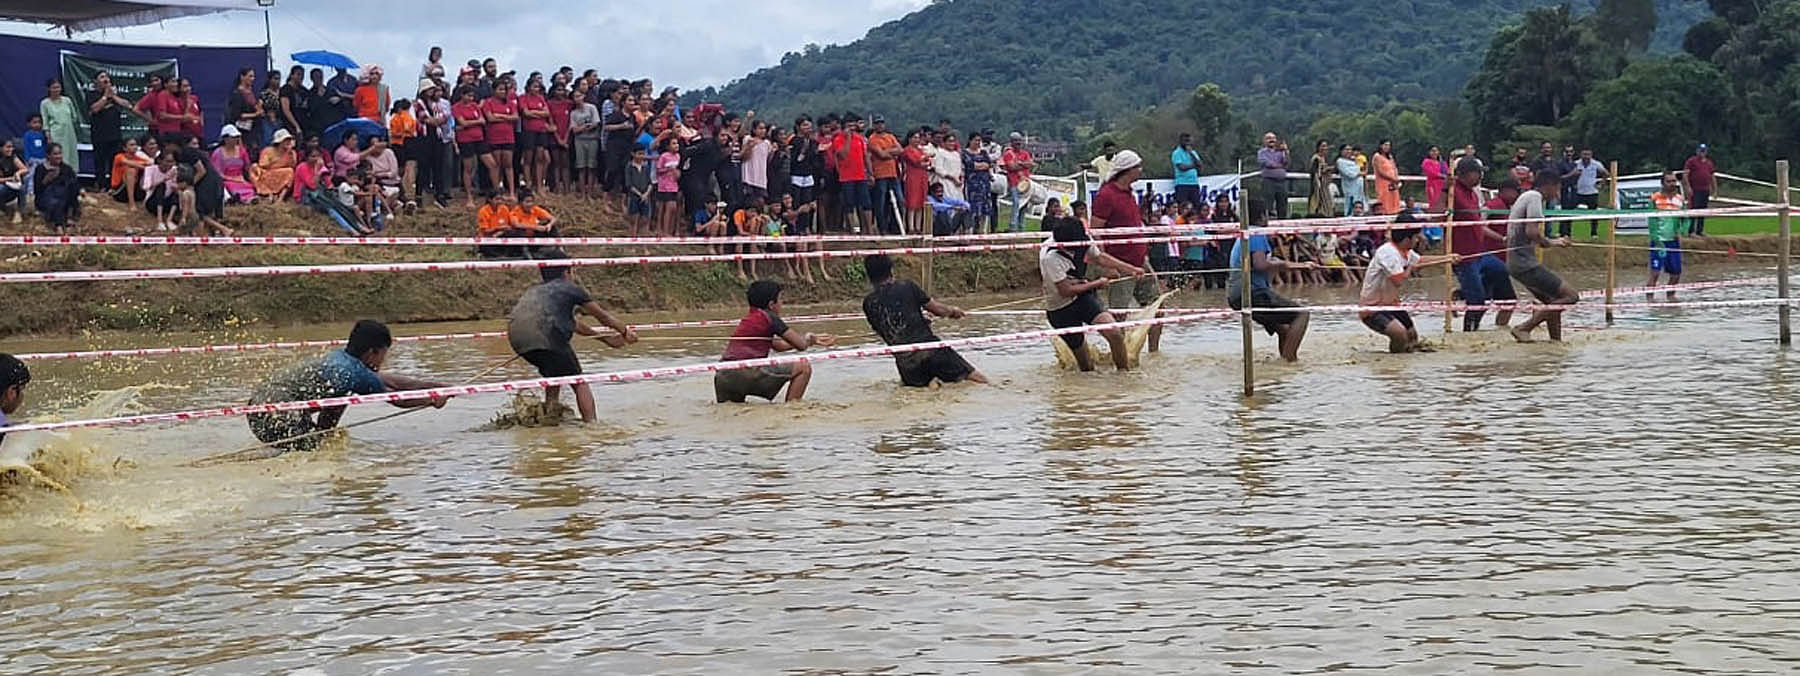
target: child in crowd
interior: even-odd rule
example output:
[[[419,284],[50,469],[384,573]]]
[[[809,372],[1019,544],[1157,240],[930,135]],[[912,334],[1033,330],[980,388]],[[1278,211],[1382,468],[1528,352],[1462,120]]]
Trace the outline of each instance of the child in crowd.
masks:
[[[363,190],[361,186],[361,181],[366,175],[347,176],[337,174],[333,179],[335,196],[342,207],[353,215],[353,219],[350,224],[357,234],[365,236],[372,233],[367,221],[367,210],[363,209],[361,199]]]
[[[293,194],[295,202],[301,201],[308,192],[329,188],[332,186],[330,165],[326,162],[323,150],[315,145],[306,151],[304,161],[296,167]]]
[[[155,163],[145,168],[139,181],[144,197],[144,207],[157,218],[156,232],[175,231],[175,223],[182,221],[180,194],[176,156],[173,151],[164,151],[157,159]]]
[[[357,198],[359,214],[363,216],[365,225],[371,234],[384,230],[387,221],[393,217],[393,212],[386,188],[380,184],[374,173],[364,172],[357,175],[360,183],[357,193]]]
[[[122,150],[112,158],[109,193],[115,201],[127,203],[130,209],[136,209],[139,192],[138,179],[142,171],[152,164],[152,159],[140,149],[139,139],[129,138],[123,142]]]
[[[17,145],[10,139],[0,139],[0,206],[13,205],[12,223],[16,224],[22,222],[22,212],[26,209],[25,186],[30,170],[17,152]]]
[[[735,212],[732,217],[734,227],[732,234],[738,237],[762,237],[767,229],[768,217],[764,212],[766,205],[764,199],[758,196],[748,206]],[[738,259],[738,271],[740,282],[758,277],[756,260]],[[741,243],[727,247],[727,250],[740,254],[751,254],[757,252],[758,245],[749,243]]]
[[[719,202],[710,210],[704,208],[697,210],[694,215],[692,236],[715,238],[726,236],[727,230],[727,203]],[[709,253],[716,254],[721,253],[720,246],[711,243],[708,247]]]
[[[23,190],[26,196],[34,195],[34,175],[38,167],[46,162],[48,155],[48,140],[44,130],[42,116],[33,112],[27,119],[27,130],[21,138],[22,147],[21,151],[27,169],[23,184]]]
[[[641,233],[647,235],[652,234],[649,223],[651,213],[652,197],[653,169],[647,159],[646,151],[640,147],[633,147],[631,154],[631,159],[627,169],[626,184],[628,191],[627,215],[629,219],[629,236],[638,237]]]

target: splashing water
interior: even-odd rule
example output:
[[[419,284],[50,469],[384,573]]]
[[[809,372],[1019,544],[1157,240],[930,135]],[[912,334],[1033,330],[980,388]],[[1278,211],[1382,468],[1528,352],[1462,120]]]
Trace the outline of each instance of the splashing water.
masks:
[[[65,431],[32,431],[7,435],[0,445],[0,475],[16,474],[72,495],[67,487],[74,479],[97,470],[100,465],[95,462],[96,436],[98,429],[79,428]],[[69,419],[79,420],[112,417],[122,414],[135,402],[143,387],[129,387],[101,392],[86,404],[71,413]]]

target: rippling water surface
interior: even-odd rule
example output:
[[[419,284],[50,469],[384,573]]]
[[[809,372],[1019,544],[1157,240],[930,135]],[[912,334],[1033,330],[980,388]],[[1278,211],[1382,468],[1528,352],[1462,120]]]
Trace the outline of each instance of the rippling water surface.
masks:
[[[105,448],[74,486],[81,508],[53,492],[10,486],[0,518],[5,673],[270,673],[312,667],[327,673],[1280,673],[1361,670],[1426,674],[1514,669],[1617,673],[1791,673],[1800,669],[1800,471],[1794,448],[1796,362],[1773,345],[1773,309],[1623,311],[1618,327],[1600,332],[1597,312],[1574,316],[1570,345],[1514,345],[1495,334],[1455,335],[1438,354],[1392,356],[1350,317],[1319,317],[1298,368],[1271,362],[1272,343],[1259,344],[1257,397],[1241,399],[1236,324],[1207,323],[1174,331],[1143,373],[1060,373],[1043,342],[967,353],[998,385],[901,392],[887,360],[821,364],[809,404],[714,406],[705,377],[599,388],[601,426],[482,432],[506,400],[489,396],[359,429],[336,450],[227,467],[184,469],[177,464],[247,442],[241,420],[107,431]],[[30,412],[69,410],[91,389],[155,382],[142,404],[153,411],[240,400],[260,376],[293,353],[39,364]],[[391,368],[463,379],[508,356],[504,341],[402,345]],[[718,343],[660,343],[618,353],[587,347],[589,370],[710,360]],[[1039,319],[1010,316],[943,325],[947,337],[1038,327]],[[149,345],[249,337],[140,336]],[[323,338],[342,326],[279,332]],[[1706,298],[1767,295],[1755,288]],[[388,412],[352,410],[349,421]]]

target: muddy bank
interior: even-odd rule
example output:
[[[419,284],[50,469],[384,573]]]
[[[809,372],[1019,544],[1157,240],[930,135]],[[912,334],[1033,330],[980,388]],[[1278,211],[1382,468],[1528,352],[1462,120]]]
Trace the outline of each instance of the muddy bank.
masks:
[[[348,274],[234,279],[12,284],[5,288],[7,310],[0,314],[0,336],[76,333],[93,330],[157,331],[205,329],[248,324],[283,325],[371,317],[399,323],[503,318],[520,291],[537,279],[535,271],[520,271]],[[470,260],[474,253],[466,247],[0,247],[0,272],[86,269],[115,269]],[[583,269],[580,280],[609,308],[625,312],[735,308],[742,303],[742,286],[732,265],[719,263]],[[1038,272],[1031,251],[938,255],[934,261],[935,293],[945,296],[994,292],[1029,292],[1038,288]],[[322,219],[296,206],[285,204],[233,208],[230,224],[246,235],[337,235]],[[862,296],[867,286],[856,261],[840,259],[828,262],[836,282],[790,283],[785,299],[794,304],[841,301]],[[1741,236],[1688,240],[1688,264],[1773,262],[1772,258],[1700,253],[1696,250],[1775,253],[1780,247],[1774,236]],[[559,200],[553,196],[546,201],[572,235],[623,235],[615,212],[591,200]],[[460,207],[447,210],[430,209],[400,220],[389,231],[396,235],[465,235],[473,233],[472,213]],[[89,211],[85,234],[124,234],[143,229],[143,218],[109,204]],[[1582,246],[1546,252],[1552,267],[1605,268],[1608,251],[1602,247]],[[1616,259],[1620,269],[1643,268],[1648,252],[1621,248]],[[923,257],[901,257],[899,274],[919,279]],[[571,249],[575,256],[616,256],[620,249]],[[646,248],[652,254],[695,253],[696,247]],[[1643,238],[1623,238],[1620,245],[1643,246]],[[764,261],[764,276],[781,267]]]

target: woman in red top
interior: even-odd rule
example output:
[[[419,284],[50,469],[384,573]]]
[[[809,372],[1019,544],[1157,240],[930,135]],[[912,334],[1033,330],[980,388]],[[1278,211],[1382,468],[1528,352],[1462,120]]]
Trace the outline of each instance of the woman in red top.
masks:
[[[924,153],[925,138],[920,131],[914,130],[907,135],[906,146],[900,157],[904,198],[905,219],[908,225],[908,233],[924,233],[928,222],[925,216],[928,212],[925,207],[929,176],[930,160]]]
[[[204,145],[203,117],[202,108],[192,88],[191,81],[184,77],[178,80],[180,93],[184,103],[184,116],[181,123],[181,133],[188,138],[201,139]]]
[[[571,127],[570,116],[575,104],[571,98],[565,85],[557,84],[552,86],[548,103],[551,121],[553,129],[551,142],[549,146],[551,179],[558,191],[567,191],[570,183],[569,171],[570,163],[568,154],[571,146]]]
[[[549,144],[552,127],[548,102],[541,79],[530,79],[526,85],[524,94],[517,99],[517,111],[522,121],[517,147],[521,157],[521,166],[524,173],[524,183],[535,192],[545,192],[546,174],[549,164]]]
[[[485,121],[486,141],[492,155],[489,166],[496,167],[499,180],[495,181],[495,190],[512,198],[516,184],[513,161],[516,138],[515,126],[520,119],[518,107],[513,95],[514,81],[503,77],[495,83],[492,96],[480,105]]]
[[[462,181],[468,208],[475,208],[473,178],[477,161],[484,165],[493,185],[499,186],[499,175],[496,163],[486,143],[485,134],[486,123],[481,104],[477,103],[474,87],[463,87],[460,92],[459,100],[451,106],[451,114],[455,122],[455,142],[461,155]]]

